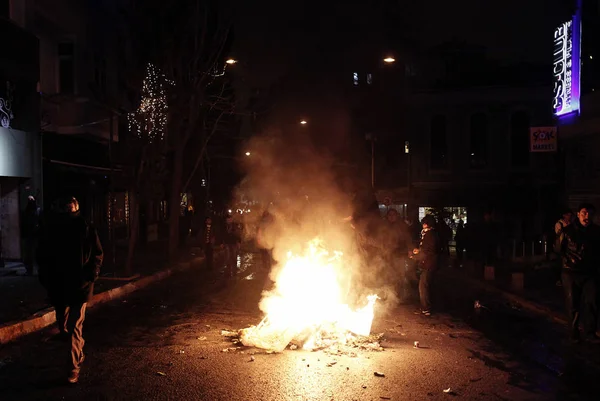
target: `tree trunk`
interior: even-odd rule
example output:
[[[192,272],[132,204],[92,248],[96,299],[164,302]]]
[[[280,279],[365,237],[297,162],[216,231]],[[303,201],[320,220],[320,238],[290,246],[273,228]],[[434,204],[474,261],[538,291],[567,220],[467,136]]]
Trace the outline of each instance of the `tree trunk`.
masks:
[[[139,197],[136,193],[132,193],[132,196],[129,198],[132,200],[130,213],[131,219],[131,223],[127,258],[125,266],[125,275],[130,276],[133,271],[133,259],[136,245],[138,240],[139,234]]]
[[[181,193],[183,166],[183,156],[184,150],[182,146],[178,146],[174,153],[171,182],[171,189],[169,207],[169,243],[168,241],[169,258],[173,258],[177,251],[179,243],[179,229]]]

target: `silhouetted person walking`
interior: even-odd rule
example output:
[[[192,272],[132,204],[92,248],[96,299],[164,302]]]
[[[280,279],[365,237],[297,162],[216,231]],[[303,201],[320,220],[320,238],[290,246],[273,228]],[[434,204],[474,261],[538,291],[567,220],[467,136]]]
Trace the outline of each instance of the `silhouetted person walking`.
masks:
[[[595,210],[594,206],[590,204],[582,204],[578,209],[577,218],[575,222],[563,228],[555,245],[556,251],[562,255],[562,280],[567,308],[570,317],[571,331],[571,336],[574,341],[580,340],[579,324],[583,313],[583,329],[587,340],[597,341],[599,337],[595,334],[597,327],[597,284],[600,261],[600,227],[592,223]]]
[[[83,347],[84,343],[82,332],[87,303],[93,295],[94,283],[98,278],[103,259],[103,251],[96,230],[88,224],[80,214],[78,201],[74,197],[60,203],[58,213],[49,216],[42,226],[38,254],[39,277],[40,281],[47,291],[50,301],[55,308],[60,337],[70,343],[70,350],[68,383],[76,383],[79,378],[80,366],[84,359]]]

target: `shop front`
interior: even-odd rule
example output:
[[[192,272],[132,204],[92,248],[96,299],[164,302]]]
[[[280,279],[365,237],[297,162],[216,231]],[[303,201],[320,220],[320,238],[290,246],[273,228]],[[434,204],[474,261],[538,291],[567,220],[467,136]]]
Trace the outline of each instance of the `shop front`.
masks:
[[[41,166],[41,150],[39,134],[39,95],[36,90],[39,74],[39,59],[37,38],[7,20],[0,20],[0,36],[11,39],[6,42],[0,62],[0,267],[7,260],[21,260],[21,236],[20,217],[29,196],[33,196],[41,203],[42,199]]]

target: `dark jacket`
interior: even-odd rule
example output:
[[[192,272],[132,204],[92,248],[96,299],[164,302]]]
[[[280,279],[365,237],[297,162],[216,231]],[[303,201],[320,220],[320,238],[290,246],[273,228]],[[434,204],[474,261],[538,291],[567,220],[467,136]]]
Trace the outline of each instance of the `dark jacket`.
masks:
[[[414,255],[414,259],[420,262],[421,267],[426,270],[434,270],[438,268],[440,255],[442,252],[442,245],[436,229],[430,229],[424,233],[420,243],[418,254]]]
[[[555,252],[562,254],[563,266],[563,270],[568,272],[579,273],[594,275],[598,273],[600,262],[600,227],[594,224],[584,227],[578,221],[566,227],[560,234],[555,245]]]
[[[224,245],[235,245],[240,243],[242,235],[240,225],[234,222],[230,223],[225,223],[222,235],[222,241]]]
[[[40,241],[37,254],[37,259],[39,267],[39,279],[48,292],[50,300],[53,305],[60,305],[88,302],[93,295],[94,282],[98,279],[103,259],[103,251],[96,230],[92,227],[78,214],[63,213],[50,216],[42,223],[40,233]]]

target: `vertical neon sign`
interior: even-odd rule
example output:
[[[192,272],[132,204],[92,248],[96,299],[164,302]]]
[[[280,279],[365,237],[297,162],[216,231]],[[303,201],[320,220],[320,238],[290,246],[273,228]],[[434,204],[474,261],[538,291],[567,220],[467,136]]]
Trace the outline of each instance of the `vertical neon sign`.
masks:
[[[553,98],[553,110],[555,115],[559,117],[579,112],[580,108],[580,77],[581,65],[580,61],[581,45],[581,10],[578,5],[577,11],[571,20],[563,23],[554,30],[553,57],[553,73],[554,77]]]

